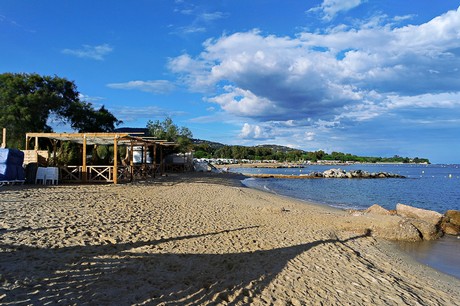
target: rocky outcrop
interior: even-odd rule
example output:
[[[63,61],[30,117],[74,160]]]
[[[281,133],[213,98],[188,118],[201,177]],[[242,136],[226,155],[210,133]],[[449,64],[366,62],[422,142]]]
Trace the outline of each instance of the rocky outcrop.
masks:
[[[396,206],[396,211],[398,215],[408,218],[419,219],[429,223],[432,224],[436,225],[440,223],[443,216],[443,215],[437,212],[429,210],[422,209],[399,203]]]
[[[444,233],[451,235],[460,235],[460,211],[456,210],[448,210],[445,214],[442,220],[441,224],[441,228]]]
[[[391,211],[384,208],[377,204],[375,204],[363,211],[349,211],[350,215],[355,217],[362,218],[356,224],[365,225],[371,230],[373,236],[391,240],[409,241],[432,240],[438,239],[445,233],[457,235],[460,228],[460,219],[460,211],[450,211],[444,216],[437,212],[418,208],[398,203],[395,211]]]
[[[386,219],[387,221],[383,222],[373,223],[371,230],[373,236],[389,240],[400,241],[409,241],[411,242],[420,241],[423,239],[420,234],[420,231],[409,221],[401,217],[397,216],[385,216],[384,219],[380,216],[383,220],[382,221]]]
[[[330,169],[320,173],[317,172],[310,174],[315,177],[334,178],[405,178],[404,176],[397,174],[390,173],[384,172],[373,172],[371,173],[366,171],[360,170],[353,170],[348,172],[344,170],[340,169]]]
[[[433,240],[437,239],[442,236],[443,232],[441,230],[441,222],[443,215],[437,212],[429,210],[422,209],[399,203],[396,206],[397,215],[401,216],[407,219],[419,230],[423,240]]]

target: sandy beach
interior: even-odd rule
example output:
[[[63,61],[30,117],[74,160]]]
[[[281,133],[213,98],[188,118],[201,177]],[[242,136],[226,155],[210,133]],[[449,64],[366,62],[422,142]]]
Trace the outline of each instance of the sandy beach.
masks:
[[[69,185],[47,186],[29,185],[0,187],[0,305],[86,304],[91,305],[401,305],[460,305],[460,280],[440,273],[414,261],[389,242],[369,235],[367,220],[360,224],[344,211],[298,201],[242,187],[236,174],[179,174],[148,181],[116,185]]]

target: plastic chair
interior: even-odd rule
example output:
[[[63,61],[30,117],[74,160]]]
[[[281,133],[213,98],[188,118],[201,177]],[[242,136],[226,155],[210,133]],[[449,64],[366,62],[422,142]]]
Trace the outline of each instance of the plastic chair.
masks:
[[[52,185],[56,185],[58,184],[59,176],[59,168],[57,167],[47,167],[46,170],[46,175],[45,177],[46,185],[50,180]]]
[[[59,168],[55,167],[38,167],[35,182],[37,185],[39,180],[40,181],[41,181],[43,185],[47,185],[49,180],[52,185],[58,184],[59,178]]]
[[[38,184],[38,180],[39,181],[41,180],[43,185],[47,184],[46,183],[46,168],[42,167],[38,167],[37,170],[35,181],[35,184]]]

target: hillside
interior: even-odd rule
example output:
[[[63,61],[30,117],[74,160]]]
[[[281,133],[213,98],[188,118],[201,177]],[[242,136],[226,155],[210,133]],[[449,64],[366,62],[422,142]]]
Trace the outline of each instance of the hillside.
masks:
[[[275,152],[279,152],[286,153],[294,151],[301,151],[302,153],[306,153],[305,151],[291,148],[289,147],[277,145],[269,144],[263,144],[265,145],[249,146],[247,147],[260,148],[264,148],[273,150]],[[227,145],[221,143],[209,141],[208,140],[196,139],[192,139],[192,143],[195,145],[207,145],[211,148],[215,150],[219,149]]]

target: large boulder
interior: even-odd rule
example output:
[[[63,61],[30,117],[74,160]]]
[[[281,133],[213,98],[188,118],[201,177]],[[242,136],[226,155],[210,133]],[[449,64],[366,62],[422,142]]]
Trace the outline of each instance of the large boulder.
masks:
[[[454,225],[450,223],[442,223],[441,226],[442,231],[446,234],[450,235],[454,235],[456,236],[460,235],[460,226]]]
[[[422,209],[398,203],[396,207],[397,214],[403,217],[417,219],[427,222],[436,226],[440,223],[443,217],[443,215],[437,212],[429,210]]]
[[[460,235],[460,211],[456,210],[448,210],[445,214],[442,220],[441,227],[442,231],[447,234],[452,235]]]
[[[422,241],[422,236],[420,232],[408,219],[395,215],[385,215],[361,212],[357,211],[350,212],[350,218],[344,222],[338,222],[337,225],[348,231],[352,231],[356,233],[363,233],[369,231],[373,237],[377,237],[389,240],[402,241]],[[374,208],[370,211],[382,211],[378,208]]]
[[[440,226],[432,224],[428,222],[418,219],[407,219],[420,233],[421,236],[423,240],[435,240],[441,237],[443,233],[440,229]]]
[[[408,222],[415,226],[424,240],[434,240],[442,236],[441,226],[441,222],[443,218],[443,215],[437,212],[418,208],[398,203],[396,206],[396,211],[398,215],[408,219]]]
[[[421,241],[422,239],[420,231],[408,220],[402,218],[398,218],[398,216],[391,216],[392,222],[381,224],[375,224],[372,230],[373,236],[396,241]]]
[[[365,213],[381,215],[391,215],[390,211],[377,204],[374,204],[364,211]]]
[[[449,210],[445,213],[445,217],[449,219],[449,223],[459,226],[460,226],[460,211],[456,210]]]

